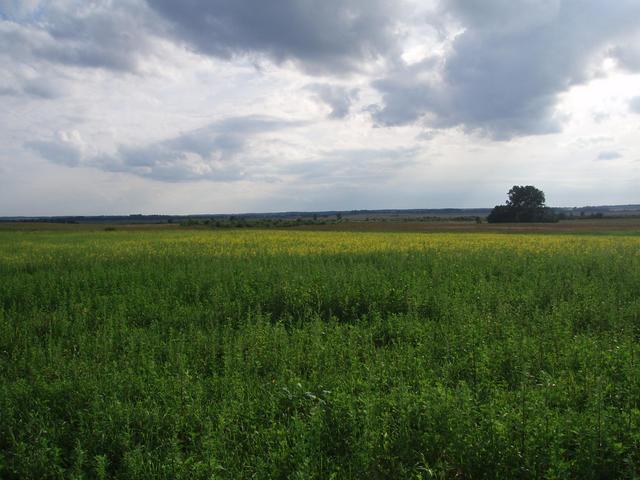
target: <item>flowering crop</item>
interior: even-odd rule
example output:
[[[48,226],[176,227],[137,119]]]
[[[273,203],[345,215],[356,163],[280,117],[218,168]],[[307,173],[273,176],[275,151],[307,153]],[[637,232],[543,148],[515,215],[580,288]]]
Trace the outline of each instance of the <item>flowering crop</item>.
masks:
[[[0,230],[0,478],[479,478],[630,478],[640,475],[640,237],[632,235],[578,235],[308,232],[276,230],[208,231],[200,230],[16,232]]]

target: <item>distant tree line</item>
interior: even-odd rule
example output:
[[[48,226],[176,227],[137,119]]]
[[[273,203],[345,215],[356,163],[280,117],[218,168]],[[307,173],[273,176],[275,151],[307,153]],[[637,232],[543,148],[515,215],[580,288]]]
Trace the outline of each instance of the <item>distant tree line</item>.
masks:
[[[341,217],[333,219],[329,218],[320,218],[316,215],[310,218],[299,217],[294,219],[270,218],[248,218],[232,216],[225,219],[197,219],[189,218],[180,222],[180,225],[185,227],[200,226],[219,229],[230,228],[280,228],[293,227],[307,225],[318,225],[335,224],[341,222]]]

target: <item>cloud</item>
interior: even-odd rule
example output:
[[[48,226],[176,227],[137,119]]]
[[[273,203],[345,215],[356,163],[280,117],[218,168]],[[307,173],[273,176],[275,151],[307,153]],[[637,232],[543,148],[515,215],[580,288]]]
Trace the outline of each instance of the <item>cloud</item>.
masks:
[[[27,142],[25,146],[51,162],[68,167],[89,167],[108,172],[129,173],[140,177],[171,183],[204,180],[219,182],[233,182],[243,180],[266,182],[280,181],[286,178],[305,183],[316,184],[378,182],[392,177],[404,169],[415,164],[421,151],[420,147],[382,148],[353,148],[324,150],[298,149],[284,153],[285,145],[271,134],[306,126],[304,122],[284,120],[266,116],[248,116],[227,118],[164,140],[138,145],[119,145],[114,153],[99,152],[76,131],[60,132],[52,139]],[[281,162],[283,154],[288,158]]]
[[[332,119],[340,119],[344,118],[349,114],[352,103],[358,98],[359,90],[360,89],[328,84],[312,84],[306,88],[315,93],[318,99],[330,107],[331,111],[328,116]]]
[[[398,125],[421,122],[436,128],[462,127],[499,140],[505,140],[516,136],[544,134],[560,131],[564,119],[554,111],[559,94],[594,77],[598,72],[598,61],[605,57],[612,45],[625,43],[640,27],[640,2],[629,0],[614,2],[567,0],[491,0],[480,2],[473,0],[454,0],[441,3],[442,13],[460,24],[459,33],[453,37],[450,48],[439,63],[432,60],[400,68],[371,84],[382,94],[383,102],[373,113],[374,120],[380,125]]]
[[[0,0],[0,18],[3,16],[10,18],[20,18],[32,14],[38,7],[40,3],[40,0]]]
[[[619,65],[623,68],[631,72],[640,72],[640,33],[639,33],[632,37],[625,43],[613,47],[610,52],[613,57],[617,59]]]
[[[129,173],[143,177],[168,182],[177,182],[197,180],[226,181],[234,181],[261,176],[255,164],[260,161],[259,156],[249,150],[254,140],[262,134],[300,126],[301,122],[285,120],[264,116],[246,116],[229,118],[212,123],[202,128],[187,132],[166,140],[139,146],[120,145],[114,154],[92,152],[78,133],[60,133],[55,140],[27,142],[26,146],[52,162],[71,167],[94,167],[105,171]]]
[[[595,122],[597,123],[601,123],[605,121],[610,119],[611,115],[610,113],[601,111],[597,111],[592,113],[592,117]]]
[[[145,59],[156,54],[158,40],[172,40],[201,54],[227,60],[239,57],[248,57],[253,60],[265,58],[279,64],[291,62],[309,73],[348,73],[368,68],[372,62],[399,54],[397,25],[406,0],[327,0],[320,2],[301,2],[297,0],[279,0],[272,2],[257,0],[191,0],[187,2],[176,2],[172,0],[109,0],[42,2],[38,0],[0,0],[0,41],[6,51],[16,60],[36,59],[56,64],[88,68],[100,68],[122,72],[137,72]]]
[[[636,97],[632,98],[629,104],[629,108],[632,112],[640,114],[640,95]]]
[[[72,167],[79,166],[82,157],[79,149],[75,146],[66,142],[56,141],[35,141],[26,143],[26,146],[34,150],[43,157],[56,164]]]
[[[603,151],[598,154],[597,159],[598,160],[606,161],[610,160],[614,160],[622,158],[622,156],[619,152],[615,151]]]
[[[425,130],[421,132],[414,138],[419,141],[428,142],[432,140],[437,137],[437,131],[435,130]]]
[[[54,140],[39,140],[27,142],[25,146],[39,154],[44,158],[56,164],[71,167],[75,167],[80,166],[86,151],[86,145],[78,131],[72,131],[70,132],[58,132]]]
[[[16,62],[29,64],[35,61],[54,64],[85,68],[100,68],[122,72],[137,72],[141,60],[145,57],[153,54],[153,37],[151,31],[161,31],[153,21],[153,13],[133,0],[125,0],[118,2],[89,2],[79,5],[69,5],[54,2],[44,4],[38,8],[38,18],[47,19],[39,22],[34,16],[23,16],[14,21],[0,19],[0,41],[3,46],[4,54]]]
[[[504,196],[504,185],[514,177],[549,186],[544,189],[569,204],[634,200],[638,182],[635,128],[619,109],[640,113],[636,82],[640,5],[637,0],[335,0],[0,0],[0,123],[1,201],[15,211],[66,213],[91,208],[107,211],[178,209],[187,212],[212,205],[232,211],[249,206],[260,209],[289,208],[293,199],[313,208],[330,204],[340,208],[397,205],[439,205],[462,201],[482,205]],[[564,134],[526,138],[519,136],[557,132],[566,127]],[[607,168],[607,182],[602,183],[602,168]],[[600,153],[611,161],[595,162]],[[489,141],[519,139],[508,144]]]
[[[27,75],[17,69],[11,72],[7,72],[5,75],[0,75],[0,96],[23,97],[27,97],[50,100],[59,98],[65,95],[67,90],[63,82],[56,78],[48,78],[39,74],[31,75]]]
[[[319,1],[279,0],[275,1],[253,0],[191,0],[187,2],[176,2],[172,0],[146,0],[149,6],[172,25],[174,36],[204,54],[226,59],[238,56],[265,56],[279,64],[290,60],[308,72],[341,73],[359,70],[368,62],[387,55],[394,50],[396,43],[394,24],[403,2],[392,0],[327,0]]]

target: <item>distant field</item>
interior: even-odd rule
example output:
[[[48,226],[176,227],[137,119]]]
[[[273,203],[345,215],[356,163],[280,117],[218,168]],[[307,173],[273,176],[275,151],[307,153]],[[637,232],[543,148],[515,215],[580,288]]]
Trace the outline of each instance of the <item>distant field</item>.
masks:
[[[0,232],[4,231],[43,232],[51,231],[74,232],[106,231],[123,230],[127,231],[132,230],[172,230],[180,228],[180,224],[156,223],[137,224],[133,223],[128,224],[90,223],[75,224],[71,223],[43,222],[32,222],[0,222]]]
[[[526,233],[575,233],[608,232],[636,232],[640,234],[640,217],[632,217],[628,218],[612,218],[573,220],[563,220],[557,223],[507,224],[489,224],[485,222],[478,224],[472,221],[451,221],[444,219],[437,221],[390,220],[384,221],[377,220],[371,221],[347,221],[335,224],[302,226],[297,228],[308,230],[329,231],[395,231],[418,232],[467,232]]]
[[[444,217],[436,219],[422,220],[392,217],[353,220],[349,218],[339,222],[332,221],[325,224],[316,224],[281,227],[274,225],[268,229],[287,230],[378,232],[462,232],[527,233],[583,233],[624,232],[625,234],[640,233],[640,217],[630,217],[622,218],[573,219],[552,223],[489,224],[485,221],[479,224],[474,221],[454,221]],[[56,231],[169,230],[184,229],[197,230],[226,230],[210,225],[183,225],[176,223],[85,223],[80,224],[47,222],[0,222],[0,231]],[[245,226],[245,228],[257,228],[254,226]]]
[[[531,227],[519,234],[517,226],[437,224],[433,228],[397,222],[393,227],[426,232],[392,232],[188,229],[175,226],[116,227],[114,232],[103,226],[0,225],[0,479],[79,478],[256,479],[279,478],[357,479],[434,478],[637,478],[640,474],[640,238],[637,220],[578,221]],[[357,231],[360,222],[347,222],[325,227]],[[385,221],[371,229],[386,230]]]

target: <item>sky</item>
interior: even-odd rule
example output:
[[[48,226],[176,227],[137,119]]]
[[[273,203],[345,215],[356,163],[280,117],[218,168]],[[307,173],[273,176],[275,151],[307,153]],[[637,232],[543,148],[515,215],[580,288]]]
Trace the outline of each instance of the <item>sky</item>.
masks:
[[[503,203],[512,185],[535,185],[545,192],[548,206],[571,206],[640,203],[640,4],[639,0],[105,0],[0,0],[0,216],[226,213],[404,208],[489,207]]]

